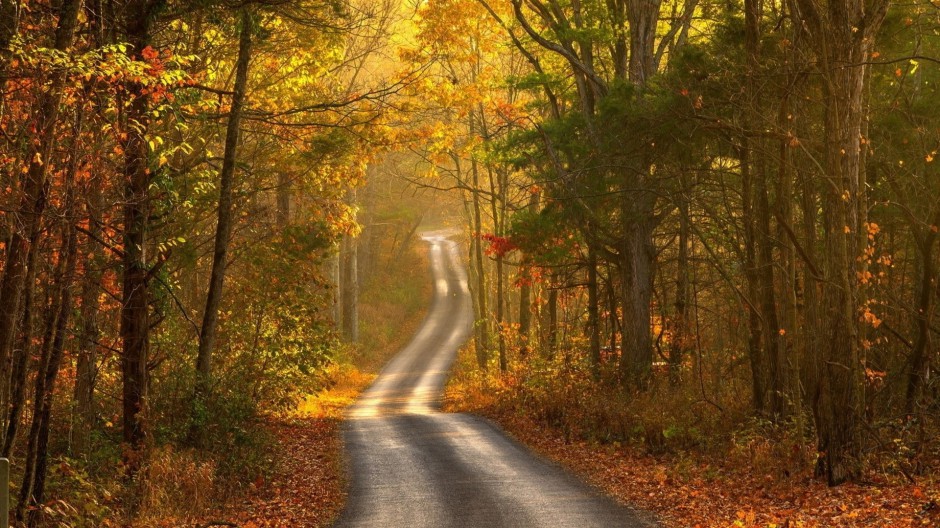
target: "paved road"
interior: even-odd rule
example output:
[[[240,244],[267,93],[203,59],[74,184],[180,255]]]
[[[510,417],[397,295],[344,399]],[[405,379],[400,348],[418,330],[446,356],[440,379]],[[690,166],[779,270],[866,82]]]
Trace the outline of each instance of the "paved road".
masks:
[[[410,344],[396,356],[350,411],[344,438],[351,465],[351,485],[348,505],[335,526],[380,528],[513,527],[643,527],[655,525],[598,494],[556,466],[537,457],[507,437],[491,423],[471,415],[438,413],[440,393],[457,350],[471,333],[472,311],[466,272],[459,256],[459,246],[442,234],[427,233],[424,237],[430,246],[432,269],[436,289],[429,314]]]

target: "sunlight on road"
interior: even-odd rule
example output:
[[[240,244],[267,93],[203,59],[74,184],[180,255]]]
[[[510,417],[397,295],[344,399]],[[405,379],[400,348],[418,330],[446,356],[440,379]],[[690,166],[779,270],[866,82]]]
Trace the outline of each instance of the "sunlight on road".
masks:
[[[448,233],[434,232],[421,237],[429,244],[432,279],[437,286],[428,315],[411,342],[389,364],[349,412],[345,440],[350,461],[352,480],[347,508],[335,526],[339,528],[377,528],[404,526],[411,528],[540,527],[575,528],[618,526],[636,528],[651,526],[626,509],[597,494],[559,469],[521,448],[488,422],[467,414],[439,413],[440,396],[457,351],[471,336],[473,316],[466,271],[458,243],[448,238]]]
[[[409,345],[389,363],[376,381],[350,410],[347,415],[352,419],[372,418],[382,416],[408,414],[423,415],[435,412],[447,373],[458,349],[468,338],[472,317],[466,269],[460,258],[459,244],[447,238],[457,233],[451,229],[422,233],[422,239],[430,244],[431,271],[434,278],[435,292],[431,308],[424,322]]]

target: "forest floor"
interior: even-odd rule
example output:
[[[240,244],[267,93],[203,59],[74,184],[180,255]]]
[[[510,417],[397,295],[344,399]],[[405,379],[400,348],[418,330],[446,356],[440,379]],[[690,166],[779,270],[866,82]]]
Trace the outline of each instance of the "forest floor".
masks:
[[[273,419],[268,425],[275,439],[273,451],[279,455],[275,460],[275,467],[267,479],[259,479],[251,487],[222,517],[228,525],[243,528],[285,528],[306,527],[315,528],[327,526],[337,517],[345,504],[346,490],[346,478],[341,435],[343,411],[372,380],[374,376],[351,370],[343,375],[342,383],[306,401],[291,418]],[[208,519],[197,526],[208,527],[215,521]]]
[[[832,488],[808,475],[773,476],[739,464],[730,457],[684,453],[654,456],[637,447],[581,441],[566,441],[564,431],[536,421],[523,410],[507,411],[492,398],[480,398],[475,401],[452,396],[462,390],[452,382],[444,409],[451,412],[471,412],[493,420],[513,437],[543,456],[565,467],[601,491],[628,505],[657,515],[665,528],[693,527],[698,528],[792,528],[867,527],[894,528],[940,526],[940,486],[935,476],[917,485],[880,475],[870,475],[866,485],[848,484]]]

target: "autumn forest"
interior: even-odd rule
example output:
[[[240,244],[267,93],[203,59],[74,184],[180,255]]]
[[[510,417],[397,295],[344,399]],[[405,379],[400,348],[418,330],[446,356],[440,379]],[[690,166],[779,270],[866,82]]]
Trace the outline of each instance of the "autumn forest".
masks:
[[[443,392],[443,411],[483,415],[521,442],[617,500],[655,515],[663,526],[936,526],[940,519],[940,158],[940,4],[933,0],[168,0],[0,0],[0,457],[10,459],[10,526],[326,526],[343,510],[349,471],[343,449],[344,411],[421,325],[433,297],[427,232],[456,241],[474,322]]]

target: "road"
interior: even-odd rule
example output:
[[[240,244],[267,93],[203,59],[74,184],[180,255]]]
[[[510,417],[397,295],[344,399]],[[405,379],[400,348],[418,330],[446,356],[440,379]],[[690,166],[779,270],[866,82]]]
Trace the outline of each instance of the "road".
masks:
[[[413,340],[389,363],[371,387],[350,410],[344,434],[351,482],[347,507],[334,526],[341,527],[409,528],[482,527],[645,527],[656,525],[597,493],[552,463],[537,457],[484,419],[466,414],[439,413],[440,394],[457,350],[470,337],[473,316],[466,271],[461,260],[459,246],[440,232],[423,235],[429,245],[435,292],[429,313]]]

